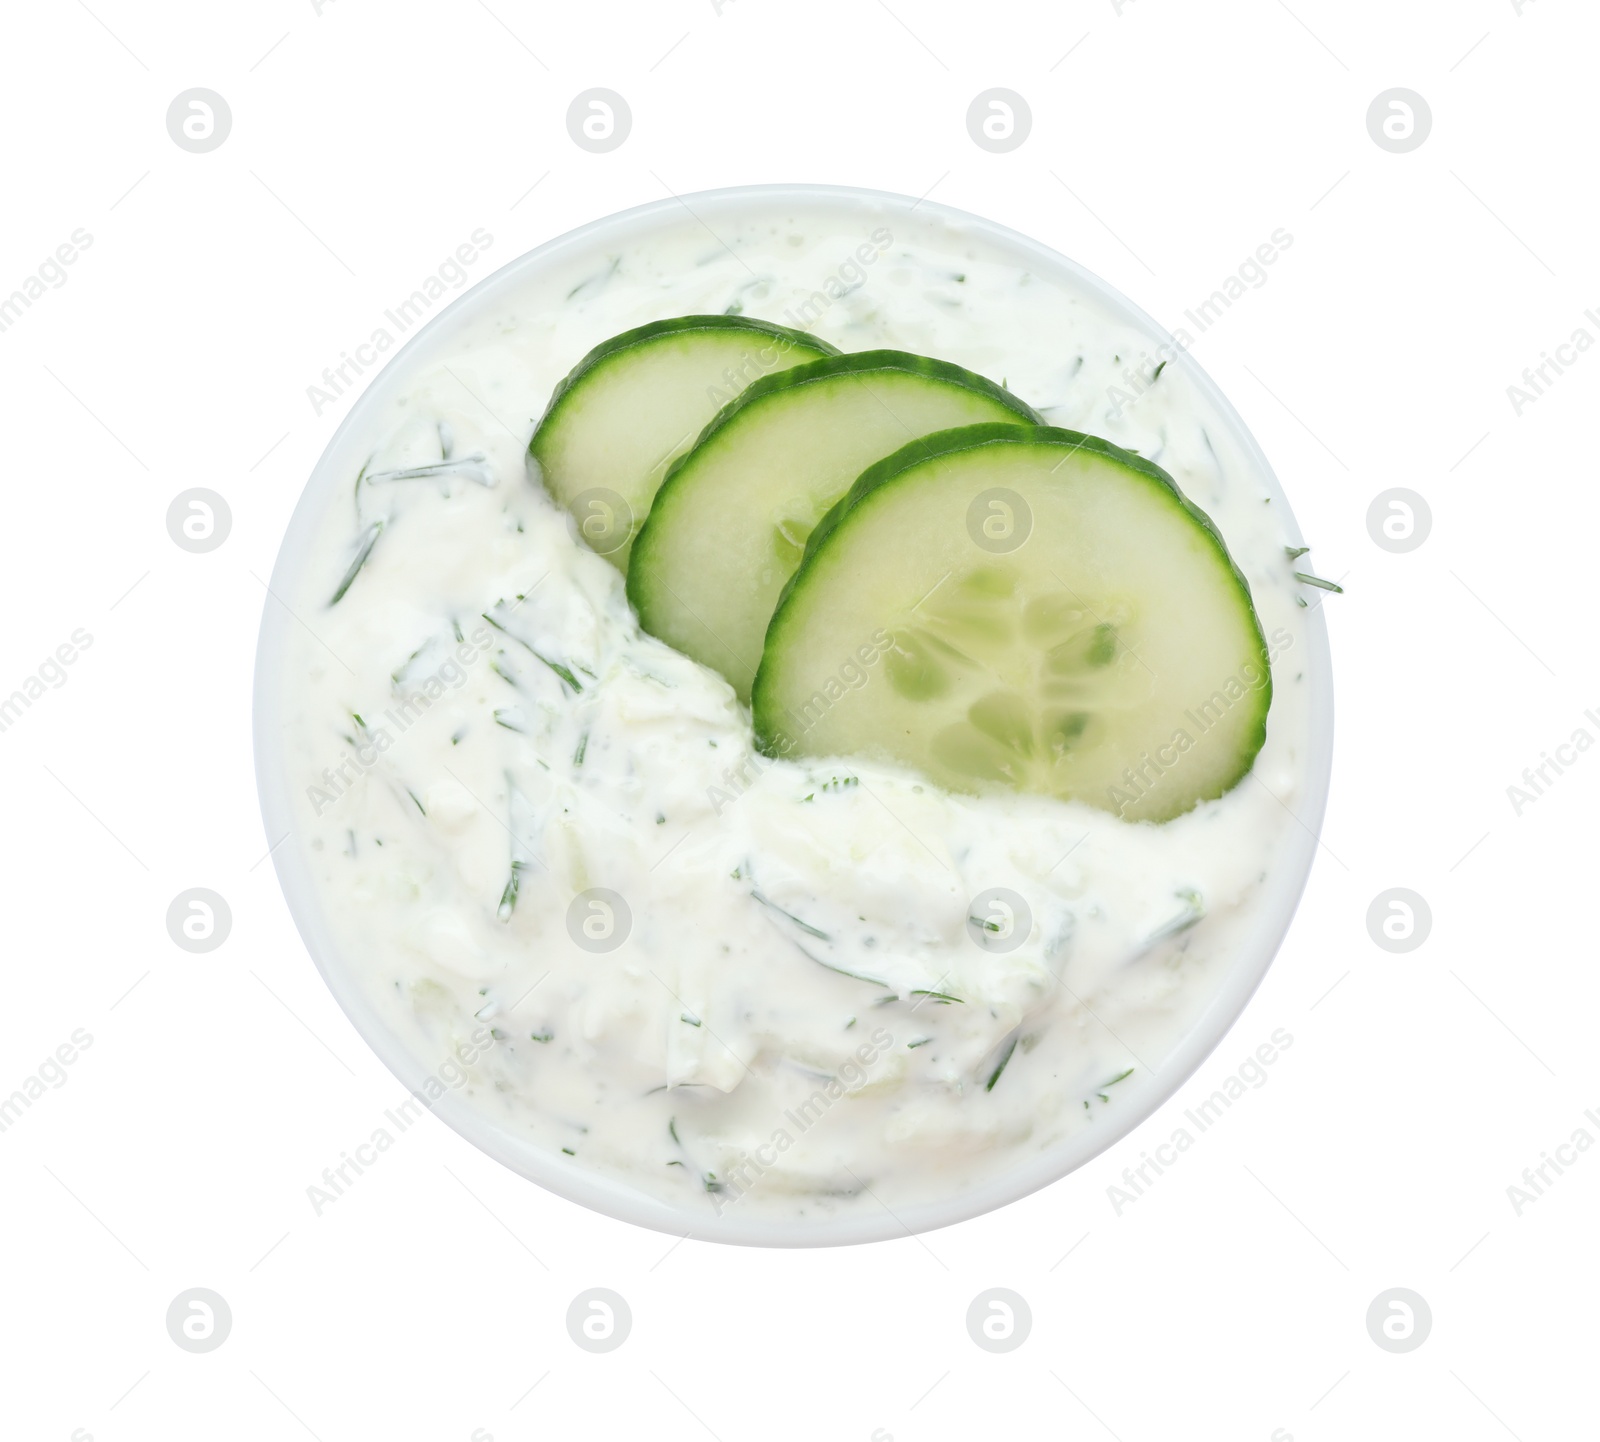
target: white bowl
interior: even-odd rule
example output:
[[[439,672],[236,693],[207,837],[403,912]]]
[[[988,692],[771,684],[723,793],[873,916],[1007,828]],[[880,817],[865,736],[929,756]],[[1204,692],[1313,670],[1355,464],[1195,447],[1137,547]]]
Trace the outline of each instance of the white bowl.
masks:
[[[462,1094],[450,1091],[433,1106],[434,1113],[484,1152],[552,1192],[613,1217],[674,1234],[742,1244],[784,1246],[845,1244],[893,1238],[966,1220],[1029,1194],[1078,1168],[1128,1134],[1170,1098],[1224,1037],[1263,978],[1289,926],[1311,868],[1328,793],[1333,729],[1331,668],[1325,624],[1317,608],[1304,616],[1308,654],[1299,657],[1305,675],[1310,735],[1299,799],[1299,827],[1289,828],[1274,877],[1260,895],[1234,964],[1184,1037],[1152,1074],[1140,1074],[1099,1124],[960,1195],[884,1212],[790,1222],[729,1210],[713,1221],[636,1190],[624,1180],[584,1170],[498,1125]],[[357,465],[362,435],[413,369],[448,355],[463,326],[486,313],[505,313],[513,296],[541,275],[684,224],[686,209],[714,232],[718,221],[786,205],[832,209],[859,234],[881,219],[898,227],[931,225],[965,231],[1042,279],[1089,293],[1155,348],[1174,339],[1105,283],[1055,252],[1015,232],[957,210],[884,193],[839,187],[775,185],[723,189],[645,205],[580,227],[525,254],[466,291],[410,338],[356,400],[309,479],[283,540],[270,587],[275,596],[292,595],[314,532],[338,490],[341,500]],[[265,602],[255,674],[254,737],[258,784],[268,838],[289,837],[273,853],[280,884],[308,951],[352,1024],[405,1087],[419,1092],[430,1071],[381,1017],[335,943],[296,832],[280,710],[286,638],[298,622],[275,599]],[[1260,478],[1293,539],[1293,513],[1264,456],[1220,391],[1186,354],[1171,363],[1188,374]]]

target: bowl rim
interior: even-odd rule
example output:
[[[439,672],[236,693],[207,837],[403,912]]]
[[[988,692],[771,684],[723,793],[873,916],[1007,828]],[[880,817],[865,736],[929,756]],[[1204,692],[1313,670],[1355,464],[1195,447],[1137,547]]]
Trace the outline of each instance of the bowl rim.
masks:
[[[466,288],[407,339],[356,395],[306,480],[280,542],[263,606],[253,673],[253,750],[259,801],[275,871],[289,913],[318,972],[355,1030],[406,1090],[418,1096],[432,1072],[368,1000],[353,968],[344,965],[320,906],[308,862],[298,846],[284,846],[297,832],[278,716],[284,644],[297,622],[286,601],[334,487],[347,476],[340,466],[341,453],[417,355],[534,272],[603,238],[620,240],[661,220],[779,203],[851,206],[877,214],[901,209],[983,237],[1048,276],[1067,280],[1163,346],[1214,409],[1286,518],[1290,540],[1302,542],[1292,506],[1261,447],[1223,392],[1174,337],[1140,307],[1077,262],[1021,232],[953,206],[869,188],[798,182],[731,186],[672,196],[601,216],[535,246]],[[1308,729],[1303,791],[1282,859],[1294,882],[1278,889],[1246,935],[1255,951],[1234,961],[1163,1064],[1128,1092],[1104,1126],[1077,1134],[953,1197],[831,1220],[783,1220],[729,1209],[714,1218],[689,1213],[609,1175],[581,1168],[506,1130],[476,1109],[465,1092],[448,1090],[427,1109],[486,1155],[551,1193],[606,1216],[684,1239],[773,1247],[839,1246],[897,1239],[965,1222],[1023,1198],[1081,1169],[1144,1124],[1178,1093],[1237,1023],[1282,946],[1309,880],[1331,787],[1334,723],[1331,651],[1321,606],[1306,614]]]

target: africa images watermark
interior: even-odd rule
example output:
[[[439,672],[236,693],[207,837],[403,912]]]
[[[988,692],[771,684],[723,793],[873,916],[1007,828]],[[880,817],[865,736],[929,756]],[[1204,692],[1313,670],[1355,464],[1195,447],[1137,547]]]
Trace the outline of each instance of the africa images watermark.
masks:
[[[93,1035],[83,1028],[77,1028],[8,1096],[0,1100],[0,1134],[14,1127],[23,1114],[46,1095],[46,1089],[60,1090],[70,1078],[66,1068],[74,1064],[94,1043]]]
[[[398,702],[383,713],[394,732],[383,726],[370,726],[359,714],[352,717],[358,730],[349,740],[349,747],[333,766],[322,769],[319,784],[308,785],[305,793],[317,817],[343,797],[360,780],[416,721],[447,694],[447,688],[458,691],[468,679],[468,668],[491,648],[494,639],[486,624],[477,626],[459,642],[450,656],[420,683],[402,691]]]
[[[1566,371],[1576,365],[1580,358],[1595,345],[1595,336],[1587,327],[1580,325],[1573,330],[1567,340],[1554,346],[1554,353],[1541,351],[1541,363],[1523,368],[1520,385],[1513,383],[1506,388],[1506,394],[1516,416],[1520,418],[1526,408],[1545,396]],[[1593,308],[1584,311],[1584,319],[1600,331],[1600,314]]]
[[[767,1140],[757,1145],[750,1154],[740,1150],[738,1162],[713,1183],[707,1183],[718,1217],[730,1206],[742,1198],[798,1139],[820,1122],[838,1102],[867,1083],[870,1067],[894,1046],[895,1036],[880,1026],[843,1062],[831,1078],[800,1103],[781,1114],[787,1126],[777,1126]]]
[[[324,1169],[319,1183],[307,1185],[306,1194],[318,1218],[326,1208],[345,1195],[349,1188],[393,1146],[398,1136],[406,1131],[450,1091],[459,1091],[468,1082],[467,1070],[496,1044],[494,1029],[480,1024],[465,1041],[457,1044],[451,1055],[424,1080],[422,1087],[397,1107],[385,1110],[384,1117],[394,1130],[382,1125],[375,1127],[368,1138],[342,1154],[340,1163]]]
[[[1238,1067],[1224,1079],[1223,1084],[1195,1108],[1185,1110],[1184,1115],[1195,1130],[1179,1125],[1167,1140],[1155,1146],[1154,1153],[1142,1152],[1140,1165],[1125,1167],[1121,1177],[1122,1186],[1114,1183],[1107,1187],[1107,1198],[1119,1218],[1125,1209],[1144,1196],[1154,1184],[1182,1155],[1194,1146],[1198,1136],[1211,1128],[1249,1090],[1258,1090],[1270,1080],[1268,1071],[1294,1043],[1293,1035],[1280,1026]]]
[[[1177,768],[1198,739],[1223,720],[1234,706],[1270,683],[1270,665],[1293,645],[1293,636],[1281,626],[1272,632],[1269,646],[1263,651],[1260,663],[1247,660],[1212,693],[1183,712],[1187,727],[1180,726],[1169,741],[1155,748],[1155,754],[1142,750],[1137,762],[1123,769],[1120,785],[1107,786],[1108,807],[1121,817],[1169,773]]]
[[[1520,1177],[1523,1185],[1511,1184],[1506,1189],[1506,1194],[1516,1216],[1520,1218],[1528,1206],[1543,1198],[1546,1192],[1582,1154],[1595,1146],[1595,1137],[1587,1128],[1580,1126],[1573,1130],[1567,1140],[1556,1145],[1552,1151],[1543,1151],[1541,1163],[1524,1169]],[[1584,1112],[1584,1119],[1600,1131],[1600,1113],[1591,1107]]]
[[[797,329],[810,330],[821,316],[837,301],[842,300],[866,283],[868,269],[894,244],[894,238],[888,227],[878,227],[869,234],[867,241],[857,246],[825,280],[822,287],[816,290],[796,307],[785,310],[784,319]]]
[[[717,816],[749,789],[766,769],[795,750],[801,738],[850,692],[862,689],[870,681],[872,667],[895,646],[894,638],[884,627],[873,632],[869,640],[856,648],[812,695],[796,709],[786,709],[783,714],[790,727],[773,738],[775,755],[752,751],[739,764],[725,769],[720,784],[707,787],[707,800]]]
[[[1153,355],[1142,350],[1137,358],[1130,358],[1121,371],[1120,381],[1108,385],[1107,397],[1114,418],[1118,418],[1149,391],[1169,363],[1192,347],[1197,337],[1213,327],[1222,316],[1253,289],[1263,288],[1271,277],[1268,270],[1294,243],[1294,237],[1285,227],[1277,227],[1207,298],[1183,312],[1186,320],[1196,328],[1193,334],[1185,327],[1177,327],[1171,338],[1158,344]]]
[[[81,227],[72,232],[68,240],[61,243],[10,294],[0,299],[0,333],[10,329],[35,302],[43,298],[48,289],[61,289],[70,277],[66,268],[76,263],[82,253],[93,246],[94,236]]]
[[[868,241],[861,244],[803,302],[784,311],[784,320],[796,330],[808,333],[831,306],[861,288],[867,280],[867,271],[893,243],[894,237],[887,227],[879,227],[870,233]],[[786,336],[772,336],[765,345],[745,351],[736,366],[724,368],[720,384],[712,383],[707,386],[707,398],[718,407],[728,404],[753,382],[774,370],[796,343]]]
[[[338,363],[323,370],[320,382],[307,386],[306,395],[317,416],[354,386],[357,379],[396,344],[396,335],[403,335],[423,320],[436,302],[446,296],[449,290],[460,290],[468,280],[468,270],[494,242],[492,234],[480,227],[432,272],[398,305],[384,311],[384,319],[395,328],[393,332],[386,326],[376,327],[365,341],[354,346],[354,354],[344,350]]]
[[[1541,763],[1523,769],[1520,785],[1513,783],[1506,787],[1506,794],[1516,816],[1520,817],[1526,807],[1543,798],[1560,777],[1579,760],[1583,753],[1595,746],[1595,736],[1587,727],[1579,726],[1573,730],[1569,738],[1553,747],[1553,752],[1541,750]],[[1588,708],[1583,717],[1600,731],[1600,714]]]
[[[76,663],[82,653],[94,645],[94,636],[81,626],[73,631],[67,641],[62,642],[10,695],[0,699],[0,733],[9,730],[34,703],[44,697],[47,689],[61,689],[69,678],[66,668]]]
[[[741,353],[738,365],[725,367],[720,379],[722,384],[710,383],[707,387],[707,398],[719,409],[730,402],[755,381],[772,372],[795,346],[797,342],[788,336],[775,335],[764,345]]]

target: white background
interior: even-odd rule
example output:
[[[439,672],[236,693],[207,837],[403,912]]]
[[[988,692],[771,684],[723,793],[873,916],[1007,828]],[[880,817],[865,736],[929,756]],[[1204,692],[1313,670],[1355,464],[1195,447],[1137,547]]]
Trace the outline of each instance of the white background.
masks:
[[[549,7],[522,0],[276,0],[244,6],[92,0],[8,11],[0,115],[8,141],[0,296],[82,226],[94,244],[0,339],[5,454],[0,695],[82,626],[94,643],[0,740],[7,862],[0,1096],[82,1027],[94,1043],[0,1138],[0,1433],[9,1439],[502,1439],[545,1437],[936,1439],[999,1435],[1121,1439],[1563,1439],[1592,1435],[1598,1148],[1516,1215],[1506,1189],[1596,1109],[1593,823],[1600,754],[1588,753],[1518,817],[1505,789],[1600,706],[1592,633],[1596,353],[1584,357],[1518,417],[1505,390],[1600,305],[1593,178],[1595,13],[1573,0],[1353,0],[1105,0],[967,5],[921,0],[686,0]],[[495,237],[480,273],[581,222],[671,193],[768,179],[850,183],[932,198],[995,218],[1063,250],[1173,327],[1279,226],[1294,246],[1194,347],[1275,462],[1326,577],[1340,716],[1333,799],[1306,902],[1267,982],[1217,1053],[1162,1114],[1079,1173],[1000,1213],[916,1240],[804,1254],[683,1243],[586,1213],[519,1180],[429,1120],[318,1218],[305,1192],[402,1094],[338,1012],[304,952],[279,895],[254,802],[249,679],[266,578],[291,507],[349,398],[315,416],[305,389],[478,226]],[[1279,1026],[1295,1043],[1248,1096],[1120,1217],[1107,1188]],[[594,1285],[628,1298],[634,1331],[618,1351],[589,1356],[565,1332],[567,1302]],[[194,885],[227,897],[234,928],[219,951],[191,956],[167,938],[167,903]],[[166,506],[191,485],[219,490],[234,512],[227,544],[193,556],[167,538]],[[966,1305],[991,1285],[1021,1292],[1035,1320],[1023,1347],[995,1357],[968,1339]],[[612,154],[586,154],[566,133],[567,104],[591,85],[626,96],[634,130]],[[1027,97],[1034,130],[1011,154],[986,154],[966,134],[967,104],[992,85]],[[221,1349],[192,1356],[167,1336],[167,1303],[195,1285],[223,1294],[234,1321]],[[1427,897],[1433,930],[1419,950],[1392,956],[1368,938],[1367,905],[1393,885]],[[192,85],[225,95],[234,125],[220,149],[191,155],[168,138],[167,105]],[[1419,1350],[1392,1356],[1367,1336],[1367,1304],[1395,1285],[1427,1298],[1433,1329]],[[1419,550],[1390,555],[1368,536],[1367,506],[1391,485],[1426,496],[1434,528]],[[1409,155],[1381,150],[1364,121],[1372,97],[1395,85],[1427,97],[1434,129]]]

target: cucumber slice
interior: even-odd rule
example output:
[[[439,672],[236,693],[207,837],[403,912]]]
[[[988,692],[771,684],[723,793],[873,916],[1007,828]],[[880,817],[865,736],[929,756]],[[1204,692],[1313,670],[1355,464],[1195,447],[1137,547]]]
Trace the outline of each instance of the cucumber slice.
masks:
[[[554,500],[572,510],[586,542],[626,572],[631,546],[671,461],[689,447],[716,411],[753,381],[799,363],[837,354],[836,348],[806,333],[743,316],[695,315],[655,322],[617,335],[594,348],[555,389],[529,444],[529,458]]]
[[[644,629],[727,677],[742,700],[748,701],[768,622],[816,524],[869,465],[924,434],[985,421],[1036,422],[1039,417],[1024,403],[987,379],[948,363],[888,349],[820,359],[757,381],[718,414],[691,449],[670,470],[633,549],[627,590]]]
[[[1227,791],[1247,773],[1264,740],[1271,690],[1268,653],[1247,585],[1211,522],[1158,466],[1102,440],[1056,428],[980,425],[928,437],[871,467],[820,523],[769,627],[752,703],[757,741],[769,755],[874,755],[910,764],[947,789],[972,792],[1004,787],[1084,802],[1134,821],[1165,821]]]

